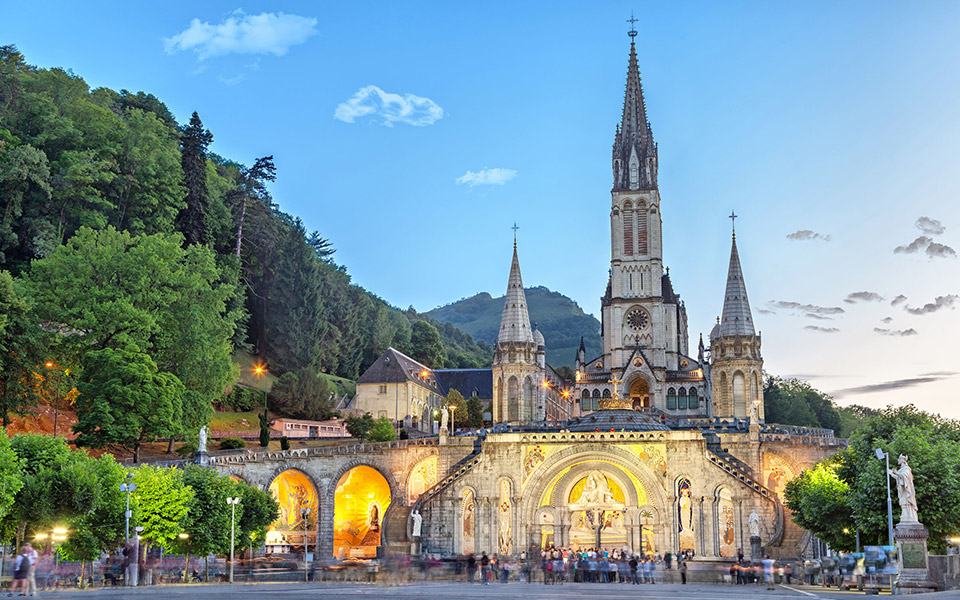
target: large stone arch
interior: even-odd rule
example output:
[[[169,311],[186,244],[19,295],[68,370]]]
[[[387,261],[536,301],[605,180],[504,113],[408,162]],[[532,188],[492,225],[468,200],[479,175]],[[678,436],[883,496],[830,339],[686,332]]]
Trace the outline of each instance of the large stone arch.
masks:
[[[280,516],[269,528],[266,541],[266,549],[268,553],[276,552],[285,553],[303,550],[306,544],[314,548],[319,542],[322,526],[322,511],[326,504],[322,486],[314,476],[306,470],[284,463],[276,467],[269,476],[269,480],[262,488],[275,497],[280,507]],[[310,513],[301,516],[301,509],[308,509]]]
[[[374,499],[370,504],[369,509],[376,518],[371,517],[371,522],[378,527],[370,526],[368,533],[376,532],[376,546],[383,546],[388,538],[386,528],[392,514],[398,505],[403,503],[399,495],[400,487],[392,474],[374,461],[355,460],[348,463],[340,468],[332,479],[329,539],[329,547],[333,554],[338,554],[336,521],[338,517],[338,511],[350,509],[350,495],[343,497],[348,506],[344,507],[338,506],[337,491],[345,477],[355,469],[362,468],[370,469],[382,478],[387,487],[387,507],[382,506],[382,500]],[[361,543],[357,540],[345,541],[341,540],[342,548],[339,552],[351,552],[356,548],[372,548],[365,540]],[[342,533],[348,529],[344,528],[340,530],[345,539],[350,540],[350,536]],[[369,507],[361,507],[360,513],[366,511]],[[362,521],[361,517],[357,517],[356,522]]]

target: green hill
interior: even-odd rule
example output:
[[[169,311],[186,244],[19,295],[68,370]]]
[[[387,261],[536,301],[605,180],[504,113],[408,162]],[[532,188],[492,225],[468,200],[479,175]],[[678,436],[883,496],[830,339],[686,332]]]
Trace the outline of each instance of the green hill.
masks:
[[[564,295],[539,285],[525,290],[531,320],[537,324],[546,341],[547,362],[556,368],[563,365],[573,366],[581,335],[584,340],[588,359],[601,355],[600,322],[592,316],[584,313],[577,303]],[[483,292],[471,297],[431,310],[426,315],[441,322],[448,322],[467,333],[477,340],[482,340],[491,345],[495,344],[504,303],[504,296],[493,298],[489,293]]]

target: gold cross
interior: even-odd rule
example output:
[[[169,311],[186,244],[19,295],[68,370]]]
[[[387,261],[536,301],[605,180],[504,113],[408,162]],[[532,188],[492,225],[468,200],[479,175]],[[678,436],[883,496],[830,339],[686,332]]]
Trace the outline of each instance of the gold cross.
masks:
[[[623,381],[619,379],[615,376],[617,375],[613,374],[612,379],[607,382],[613,385],[613,398],[619,398],[617,387]]]

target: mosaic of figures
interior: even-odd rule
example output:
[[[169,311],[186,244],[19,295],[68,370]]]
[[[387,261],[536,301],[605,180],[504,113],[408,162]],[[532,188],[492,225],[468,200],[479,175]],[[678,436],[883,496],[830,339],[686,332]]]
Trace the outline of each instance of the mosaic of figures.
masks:
[[[736,557],[735,534],[734,507],[731,492],[724,488],[719,492],[717,500],[717,510],[718,552],[721,557]]]
[[[437,468],[438,460],[436,456],[431,456],[424,459],[417,464],[410,474],[407,486],[408,500],[408,505],[412,506],[423,493],[437,483]]]
[[[499,488],[498,517],[499,515],[498,540],[498,553],[503,556],[512,554],[513,548],[512,507],[511,483],[505,479],[500,481]]]
[[[765,486],[772,490],[783,502],[786,484],[797,474],[784,458],[772,452],[764,452],[763,469]]]
[[[694,504],[691,491],[691,483],[689,479],[684,478],[677,481],[676,500],[677,528],[680,552],[689,551],[695,551],[694,514]]]
[[[462,543],[461,545],[463,554],[471,554],[476,552],[475,539],[476,509],[477,507],[473,490],[467,489],[462,492],[461,503],[461,521]]]

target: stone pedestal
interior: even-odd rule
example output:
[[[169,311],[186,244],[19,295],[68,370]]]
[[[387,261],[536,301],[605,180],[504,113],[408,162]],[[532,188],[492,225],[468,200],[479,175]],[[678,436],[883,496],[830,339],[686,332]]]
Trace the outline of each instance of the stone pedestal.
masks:
[[[750,554],[751,562],[755,562],[763,559],[763,549],[760,536],[750,536]]]
[[[901,522],[895,528],[895,539],[898,547],[899,567],[899,574],[894,584],[897,595],[924,593],[936,591],[936,585],[929,579],[927,542],[928,530],[919,522],[907,523]]]
[[[210,456],[208,452],[204,450],[205,451],[199,451],[194,454],[194,460],[195,464],[202,466],[208,466],[210,461]]]

